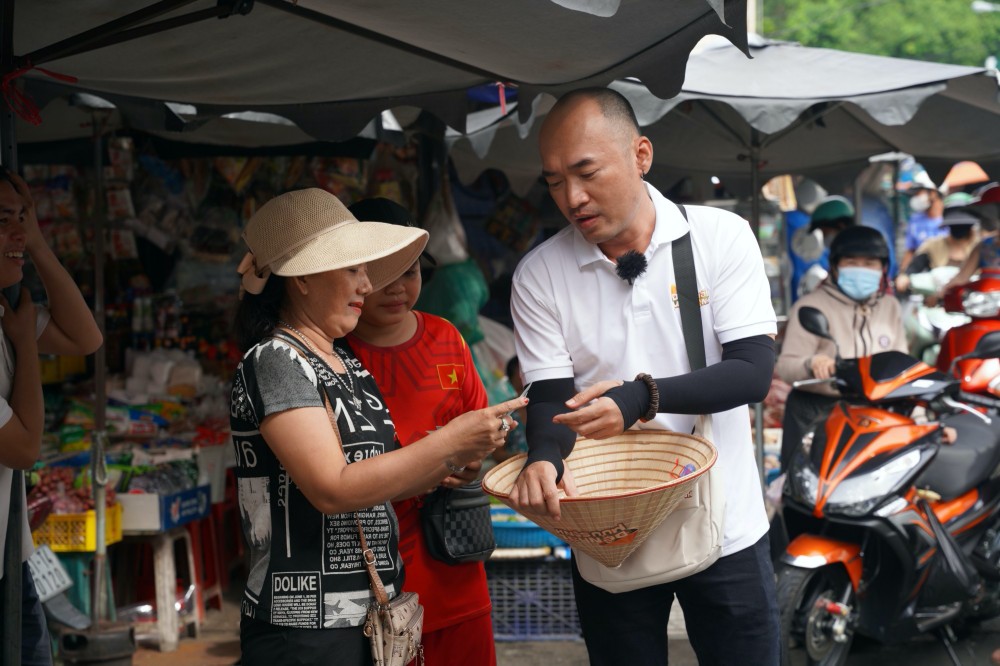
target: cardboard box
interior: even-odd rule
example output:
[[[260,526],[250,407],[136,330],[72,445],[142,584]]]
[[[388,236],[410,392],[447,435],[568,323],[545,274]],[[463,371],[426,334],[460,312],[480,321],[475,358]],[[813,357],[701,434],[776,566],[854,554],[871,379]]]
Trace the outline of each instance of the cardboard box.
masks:
[[[133,533],[149,533],[161,532],[207,516],[211,509],[211,486],[203,485],[191,489],[168,495],[162,495],[151,493],[125,493],[117,495],[122,507],[122,532],[126,534]]]

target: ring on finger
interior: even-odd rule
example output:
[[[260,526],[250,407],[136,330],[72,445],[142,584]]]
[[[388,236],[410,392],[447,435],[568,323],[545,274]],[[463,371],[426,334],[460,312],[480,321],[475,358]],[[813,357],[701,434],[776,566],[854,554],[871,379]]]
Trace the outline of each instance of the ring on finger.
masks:
[[[502,432],[506,432],[510,430],[510,426],[507,421],[505,416],[500,416],[500,425],[498,430]]]

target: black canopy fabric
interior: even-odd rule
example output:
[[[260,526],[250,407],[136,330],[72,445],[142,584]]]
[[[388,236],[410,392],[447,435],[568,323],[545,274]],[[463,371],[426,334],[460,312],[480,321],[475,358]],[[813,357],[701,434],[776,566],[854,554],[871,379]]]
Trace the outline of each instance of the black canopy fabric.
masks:
[[[469,109],[468,88],[485,84],[515,85],[523,107],[542,91],[554,93],[586,85],[604,85],[617,78],[637,77],[656,95],[668,98],[680,89],[689,50],[706,34],[720,34],[745,50],[746,0],[451,0],[299,0],[147,0],[145,8],[114,0],[49,0],[43,3],[22,1],[14,3],[13,48],[18,64],[33,64],[77,79],[77,88],[97,93],[117,105],[132,120],[127,98],[196,104],[199,116],[250,110],[270,112],[293,121],[310,136],[323,140],[340,140],[352,137],[384,109],[408,104],[433,112],[453,127],[462,129]],[[177,120],[161,110],[144,118],[142,129],[165,129],[154,125]],[[45,80],[45,74],[33,69],[24,76],[31,81]],[[96,29],[111,22],[116,30]]]

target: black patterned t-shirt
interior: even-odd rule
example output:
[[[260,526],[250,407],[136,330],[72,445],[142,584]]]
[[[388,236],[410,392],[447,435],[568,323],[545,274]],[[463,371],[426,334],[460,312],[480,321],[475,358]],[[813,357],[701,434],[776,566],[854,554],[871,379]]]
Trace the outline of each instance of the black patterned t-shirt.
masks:
[[[268,338],[247,351],[236,371],[231,394],[231,432],[236,451],[239,500],[243,529],[251,553],[250,570],[242,604],[242,615],[270,624],[302,628],[333,628],[361,626],[372,598],[353,513],[327,515],[320,512],[304,496],[277,459],[258,429],[265,416],[296,408],[325,406],[317,389],[321,383],[334,410],[346,460],[351,463],[398,448],[393,424],[375,381],[348,349],[349,372],[353,373],[357,404],[323,360],[303,348],[304,358],[286,338]],[[389,502],[359,511],[368,544],[376,556],[376,567],[390,598],[402,588],[402,562],[398,555],[398,522]]]

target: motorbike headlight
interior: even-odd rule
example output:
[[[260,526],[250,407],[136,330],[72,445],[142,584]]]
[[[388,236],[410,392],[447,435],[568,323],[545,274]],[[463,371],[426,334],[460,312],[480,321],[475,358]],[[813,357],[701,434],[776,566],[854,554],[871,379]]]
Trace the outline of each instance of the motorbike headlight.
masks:
[[[966,314],[972,317],[996,317],[1000,312],[1000,292],[990,292],[970,291],[963,294],[962,300],[963,308]]]
[[[909,476],[910,472],[921,463],[922,455],[920,450],[914,449],[895,457],[884,464],[865,473],[845,479],[832,492],[827,502],[827,508],[829,512],[853,516],[859,516],[867,514]]]
[[[797,501],[808,506],[815,506],[818,492],[818,476],[811,462],[807,456],[799,451],[794,458],[786,477],[786,487],[790,496]]]

